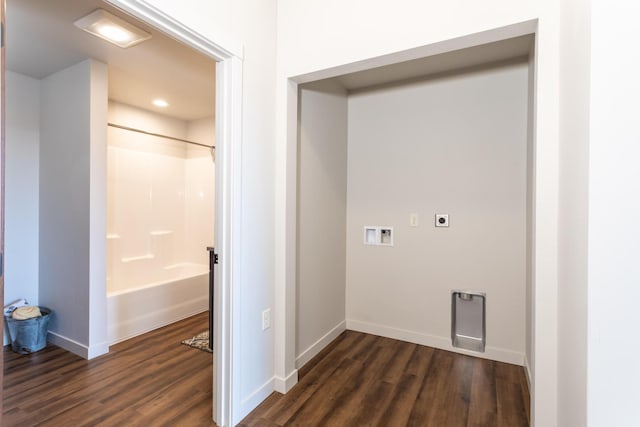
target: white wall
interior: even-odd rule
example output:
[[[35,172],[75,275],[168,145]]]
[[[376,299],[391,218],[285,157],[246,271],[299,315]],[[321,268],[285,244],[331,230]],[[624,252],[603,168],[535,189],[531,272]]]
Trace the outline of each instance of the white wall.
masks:
[[[298,201],[298,234],[296,308],[296,366],[301,367],[345,329],[346,221],[347,165],[347,92],[340,85],[330,82],[321,82],[300,87],[300,123]]]
[[[240,275],[235,280],[240,292],[239,334],[240,342],[236,349],[241,358],[241,363],[236,366],[240,372],[240,381],[233,384],[238,390],[241,407],[238,414],[247,413],[270,394],[274,386],[274,338],[275,324],[268,330],[262,331],[261,312],[269,307],[273,309],[272,318],[277,315],[273,297],[274,281],[274,186],[275,166],[274,158],[275,116],[276,5],[275,1],[247,0],[240,2],[234,1],[234,13],[224,17],[227,25],[237,25],[244,48],[243,72],[242,201],[241,238],[239,244],[241,248]]]
[[[470,2],[461,3],[403,0],[391,3],[384,1],[365,1],[312,0],[301,2],[294,0],[278,0],[277,144],[276,209],[276,300],[288,317],[279,325],[276,346],[277,358],[276,373],[285,377],[296,369],[291,355],[295,353],[291,331],[295,316],[287,309],[292,303],[292,256],[289,248],[296,243],[292,240],[291,219],[295,212],[291,205],[291,170],[286,167],[296,161],[291,150],[291,130],[295,123],[295,112],[291,113],[288,102],[291,98],[290,78],[417,47],[435,44],[466,35],[480,39],[480,32],[537,19],[535,102],[534,114],[535,160],[536,169],[545,173],[536,174],[533,189],[535,196],[534,213],[535,241],[533,270],[534,282],[532,310],[533,325],[532,368],[534,375],[532,389],[535,404],[532,410],[535,426],[557,426],[557,301],[558,285],[557,262],[558,163],[559,136],[558,121],[559,2],[545,0]]]
[[[443,77],[405,83],[353,93],[349,97],[348,205],[347,210],[347,327],[451,350],[451,290],[468,290],[486,293],[486,357],[519,364],[524,361],[525,331],[526,178],[528,65],[525,61],[452,74]],[[393,247],[363,245],[363,226],[392,226],[395,234]],[[449,214],[450,228],[434,228],[435,213]],[[408,220],[413,212],[419,214],[419,227],[411,227]]]
[[[188,122],[183,120],[159,114],[118,102],[109,101],[108,106],[108,118],[109,122],[120,125],[178,138],[187,138]],[[183,143],[179,144],[176,140],[175,146],[177,150],[182,150],[186,149]],[[139,138],[141,145],[150,145],[148,141],[141,138]],[[132,136],[130,140],[136,140]],[[117,143],[117,141],[112,142]]]
[[[532,384],[534,360],[534,356],[533,352],[534,348],[533,339],[534,333],[533,329],[534,321],[533,317],[534,313],[532,301],[534,301],[534,260],[533,256],[534,252],[534,237],[535,233],[534,224],[533,208],[535,201],[534,185],[535,179],[535,123],[534,119],[535,115],[535,75],[536,71],[535,54],[532,50],[529,56],[528,83],[528,117],[527,140],[527,214],[526,237],[527,241],[526,246],[527,250],[526,257],[526,299],[527,303],[525,309],[525,368],[530,389]]]
[[[187,139],[203,144],[210,145],[215,145],[215,117],[208,117],[187,122]]]
[[[564,3],[562,16],[563,24],[561,38],[562,53],[560,62],[561,90],[560,104],[561,126],[560,170],[559,183],[560,187],[559,224],[559,278],[558,299],[559,309],[558,328],[559,363],[558,390],[558,424],[562,426],[587,426],[587,285],[588,263],[587,233],[588,227],[589,126],[590,92],[589,88],[590,74],[590,2],[572,0]],[[609,425],[623,425],[613,422]]]
[[[587,294],[588,308],[587,343],[588,426],[640,426],[637,385],[640,381],[640,366],[637,362],[640,345],[636,339],[640,317],[637,303],[640,299],[640,264],[638,260],[640,236],[640,225],[637,220],[640,216],[640,170],[638,166],[640,155],[637,100],[640,95],[638,72],[640,65],[640,53],[637,48],[637,23],[640,16],[640,5],[634,2],[593,0],[591,4],[591,53],[589,163],[588,289]]]
[[[93,358],[108,352],[107,308],[106,291],[106,238],[107,186],[107,141],[106,122],[108,115],[108,73],[106,64],[90,59],[88,69],[90,78],[88,107],[89,111],[89,196],[89,278],[88,282],[89,292],[89,351],[86,358]]]
[[[233,237],[240,253],[233,271],[241,272],[233,277],[240,305],[234,313],[239,320],[234,326],[238,333],[234,349],[234,378],[235,408],[233,421],[238,422],[272,392],[274,384],[274,327],[263,331],[261,325],[261,314],[264,309],[274,307],[273,317],[278,315],[274,306],[274,229],[275,123],[276,17],[276,0],[217,0],[213,2],[198,0],[176,2],[172,0],[148,0],[147,2],[191,29],[242,57],[242,145],[241,188],[241,213],[238,221],[239,233]],[[231,255],[220,253],[221,257]]]
[[[6,108],[5,137],[6,141],[5,200],[5,276],[4,303],[6,304],[21,298],[26,298],[30,304],[38,305],[38,216],[39,194],[39,120],[40,84],[38,80],[9,71],[6,71]],[[8,344],[8,338],[5,333],[4,344]]]
[[[41,135],[40,153],[39,278],[39,303],[53,309],[54,315],[50,324],[50,339],[56,344],[89,359],[108,351],[106,320],[106,243],[106,164],[107,78],[106,65],[92,60],[87,60],[49,76],[41,81],[40,131]]]

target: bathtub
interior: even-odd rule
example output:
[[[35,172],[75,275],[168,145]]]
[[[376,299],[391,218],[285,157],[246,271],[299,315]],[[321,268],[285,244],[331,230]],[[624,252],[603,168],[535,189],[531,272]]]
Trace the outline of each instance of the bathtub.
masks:
[[[110,344],[114,344],[172,323],[202,312],[208,310],[208,265],[188,263],[170,265],[163,268],[162,280],[108,292],[107,296],[108,334]],[[110,289],[118,289],[117,284],[111,284]]]

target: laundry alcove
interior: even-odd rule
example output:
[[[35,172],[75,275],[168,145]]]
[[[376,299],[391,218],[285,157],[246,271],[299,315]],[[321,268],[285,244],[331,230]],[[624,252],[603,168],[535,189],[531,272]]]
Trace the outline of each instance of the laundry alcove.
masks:
[[[525,36],[303,84],[298,87],[296,293],[296,367],[300,368],[346,328],[524,366],[530,331],[530,284],[527,260],[530,248],[532,159],[531,104],[533,36]],[[451,294],[457,288],[486,295],[486,345],[482,353],[452,346],[451,336]],[[365,244],[365,227],[393,230],[393,245]],[[436,228],[436,215],[447,215],[448,226]]]

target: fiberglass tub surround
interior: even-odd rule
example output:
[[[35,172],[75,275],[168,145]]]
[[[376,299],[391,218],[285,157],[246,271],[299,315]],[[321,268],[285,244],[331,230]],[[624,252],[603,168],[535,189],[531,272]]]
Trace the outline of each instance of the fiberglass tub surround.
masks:
[[[214,166],[211,153],[208,149],[177,141],[109,127],[108,143],[107,282],[109,325],[109,341],[114,343],[208,309],[208,255],[206,247],[213,245],[214,207]],[[192,123],[160,117],[164,128],[158,130],[158,124],[151,131],[187,139]],[[143,123],[146,130],[155,123]],[[149,117],[158,116],[152,113],[142,113]],[[213,145],[213,133],[209,144]]]

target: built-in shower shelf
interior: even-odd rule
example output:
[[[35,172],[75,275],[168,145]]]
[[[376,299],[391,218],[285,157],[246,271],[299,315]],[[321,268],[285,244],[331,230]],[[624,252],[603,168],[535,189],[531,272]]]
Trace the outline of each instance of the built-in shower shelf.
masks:
[[[158,230],[156,231],[151,231],[150,234],[152,236],[161,236],[166,235],[173,234],[173,231],[169,230]]]
[[[146,254],[144,255],[132,257],[127,257],[121,258],[121,262],[123,263],[127,263],[132,262],[144,260],[154,259],[156,257],[152,254]]]

